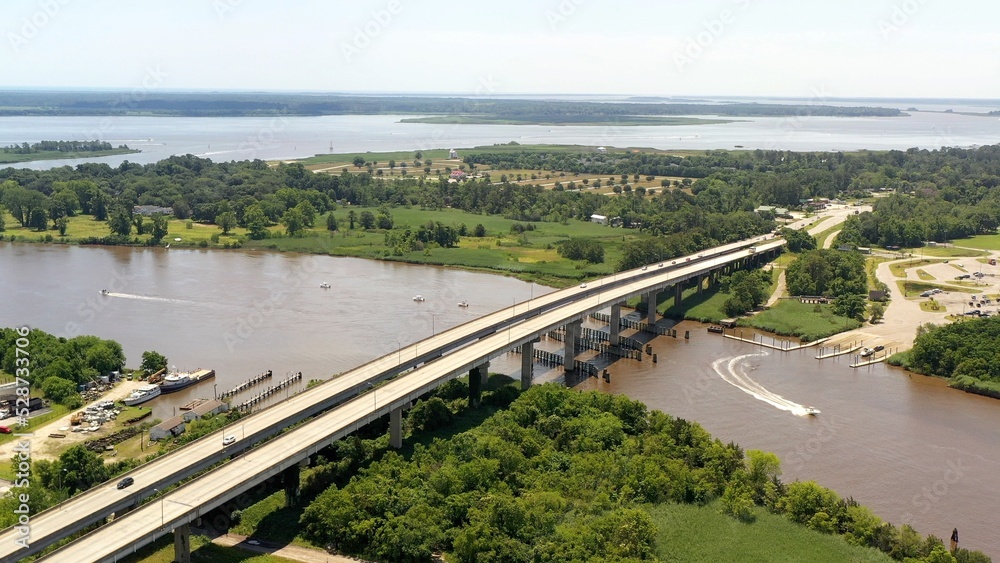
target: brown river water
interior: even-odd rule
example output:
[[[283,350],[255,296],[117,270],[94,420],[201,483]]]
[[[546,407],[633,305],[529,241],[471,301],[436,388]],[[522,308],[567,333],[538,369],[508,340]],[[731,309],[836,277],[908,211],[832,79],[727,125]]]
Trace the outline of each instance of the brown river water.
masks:
[[[260,252],[106,248],[0,243],[0,326],[30,325],[61,336],[92,334],[122,342],[130,366],[138,366],[143,350],[158,350],[180,369],[215,368],[216,379],[152,401],[155,416],[164,418],[186,401],[229,389],[262,371],[273,369],[276,382],[288,373],[302,371],[305,380],[326,378],[475,317],[549,291],[544,287],[497,275],[357,259]],[[610,366],[610,384],[592,377],[576,387],[625,394],[673,415],[697,421],[716,437],[752,449],[774,451],[782,460],[783,480],[811,479],[866,504],[884,519],[945,538],[959,527],[962,546],[1000,557],[1000,540],[995,509],[1000,496],[1000,401],[948,389],[943,382],[880,365],[852,370],[848,357],[818,361],[816,347],[790,352],[769,350],[709,333],[697,322],[678,325],[680,338],[660,337],[651,342],[659,362],[624,360]],[[520,359],[512,355],[494,360],[491,370],[516,374]],[[536,381],[560,378],[558,371],[536,366]],[[559,343],[542,340],[540,347],[559,350]],[[817,417],[802,414],[806,406],[821,410]]]

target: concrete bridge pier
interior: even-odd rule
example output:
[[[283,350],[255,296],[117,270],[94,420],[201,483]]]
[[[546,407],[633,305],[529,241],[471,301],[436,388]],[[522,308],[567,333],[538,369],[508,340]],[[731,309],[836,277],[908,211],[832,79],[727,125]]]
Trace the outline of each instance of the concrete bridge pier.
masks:
[[[298,506],[300,491],[300,464],[295,464],[282,472],[282,478],[285,494],[285,507],[289,508]]]
[[[575,350],[575,343],[581,332],[582,320],[576,320],[569,323],[565,326],[564,347],[564,372],[567,374],[574,372]]]
[[[469,373],[469,401],[470,407],[475,407],[480,404],[482,389],[488,380],[488,375],[489,361],[479,366],[472,368]]]
[[[609,326],[609,344],[616,350],[620,342],[621,314],[621,303],[618,303],[611,306]]]
[[[679,281],[674,287],[674,306],[677,307],[681,306],[683,295],[683,283]]]
[[[652,292],[645,295],[647,303],[647,323],[651,325],[656,323],[657,292]]]
[[[698,276],[697,283],[697,293],[700,294],[703,292],[705,283],[706,275],[702,274]]]
[[[389,443],[392,448],[397,449],[401,449],[403,444],[402,435],[402,407],[398,407],[390,410],[390,419],[389,423],[390,437]]]
[[[534,360],[533,356],[534,346],[534,340],[523,344],[520,351],[521,355],[521,387],[522,391],[526,390],[530,388],[533,375],[533,370]]]
[[[174,529],[174,547],[175,551],[174,560],[177,563],[191,563],[190,534],[190,528],[189,524],[183,524]]]

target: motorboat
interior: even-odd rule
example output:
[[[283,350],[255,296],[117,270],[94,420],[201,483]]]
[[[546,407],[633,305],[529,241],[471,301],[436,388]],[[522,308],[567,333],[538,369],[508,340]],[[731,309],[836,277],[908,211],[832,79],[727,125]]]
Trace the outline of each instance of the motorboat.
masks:
[[[123,400],[124,404],[128,406],[134,406],[152,399],[160,395],[161,393],[161,389],[159,385],[153,384],[148,384],[142,386]]]
[[[711,326],[707,327],[707,331],[713,333],[724,333],[724,327],[719,325],[709,325]]]
[[[109,290],[105,289],[102,289],[101,292],[101,294],[105,295],[109,294]]]
[[[421,295],[416,295],[413,297],[413,301],[418,302],[424,302],[425,300],[425,298]]]
[[[882,345],[878,345],[873,348],[873,352],[879,352],[884,350],[884,346]]]
[[[872,356],[875,352],[875,351],[866,347],[862,349],[860,356],[866,358]]]
[[[329,283],[325,282],[322,282],[319,287],[324,289],[328,289],[332,287],[331,286]]]
[[[469,306],[469,305],[466,300],[465,302],[464,300],[458,303],[459,308],[460,307],[464,308]]]
[[[805,408],[804,414],[807,415],[814,416],[819,414],[820,412],[819,410],[813,407],[805,407]]]

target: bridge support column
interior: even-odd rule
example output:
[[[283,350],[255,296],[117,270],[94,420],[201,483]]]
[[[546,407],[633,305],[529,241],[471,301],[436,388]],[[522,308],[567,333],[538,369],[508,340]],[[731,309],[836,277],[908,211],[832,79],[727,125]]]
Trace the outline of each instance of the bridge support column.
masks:
[[[580,319],[567,324],[565,327],[564,348],[564,373],[571,373],[574,371],[575,351],[575,345],[581,331],[582,323]]]
[[[697,294],[701,294],[702,293],[704,289],[706,275],[702,274],[698,276]]]
[[[646,295],[647,303],[647,323],[651,325],[655,324],[656,320],[657,292],[652,292]]]
[[[291,508],[296,507],[299,501],[300,487],[300,468],[299,464],[295,464],[282,472],[282,477],[285,494],[285,508]]]
[[[609,344],[614,348],[619,347],[621,322],[621,304],[619,303],[611,306],[609,328]]]
[[[175,551],[174,560],[177,563],[191,563],[190,534],[190,526],[187,524],[183,524],[174,529],[174,547]]]
[[[390,410],[390,420],[389,424],[390,436],[390,447],[397,449],[401,449],[403,444],[402,435],[402,407],[398,407]]]
[[[521,389],[526,390],[530,388],[533,375],[533,366],[534,362],[533,355],[533,342],[527,342],[522,345],[520,350],[522,362],[521,363]]]
[[[674,287],[674,306],[677,307],[681,306],[683,295],[683,283],[679,281]]]
[[[480,403],[482,389],[488,378],[488,371],[489,363],[487,362],[479,366],[472,368],[469,373],[469,403],[471,407],[477,407]]]

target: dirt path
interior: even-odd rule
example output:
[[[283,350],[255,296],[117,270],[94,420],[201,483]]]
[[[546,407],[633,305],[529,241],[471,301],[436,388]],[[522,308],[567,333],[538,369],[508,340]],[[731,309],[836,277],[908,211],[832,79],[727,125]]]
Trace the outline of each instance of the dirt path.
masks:
[[[779,274],[776,290],[770,297],[766,303],[765,307],[772,307],[781,297],[785,295],[787,291],[785,277],[785,269],[782,269]]]
[[[307,563],[357,563],[362,560],[331,554],[318,549],[311,549],[293,545],[277,545],[264,541],[252,540],[245,536],[229,533],[212,539],[215,544],[228,547],[236,547],[240,549],[257,553],[269,554],[296,561]]]

